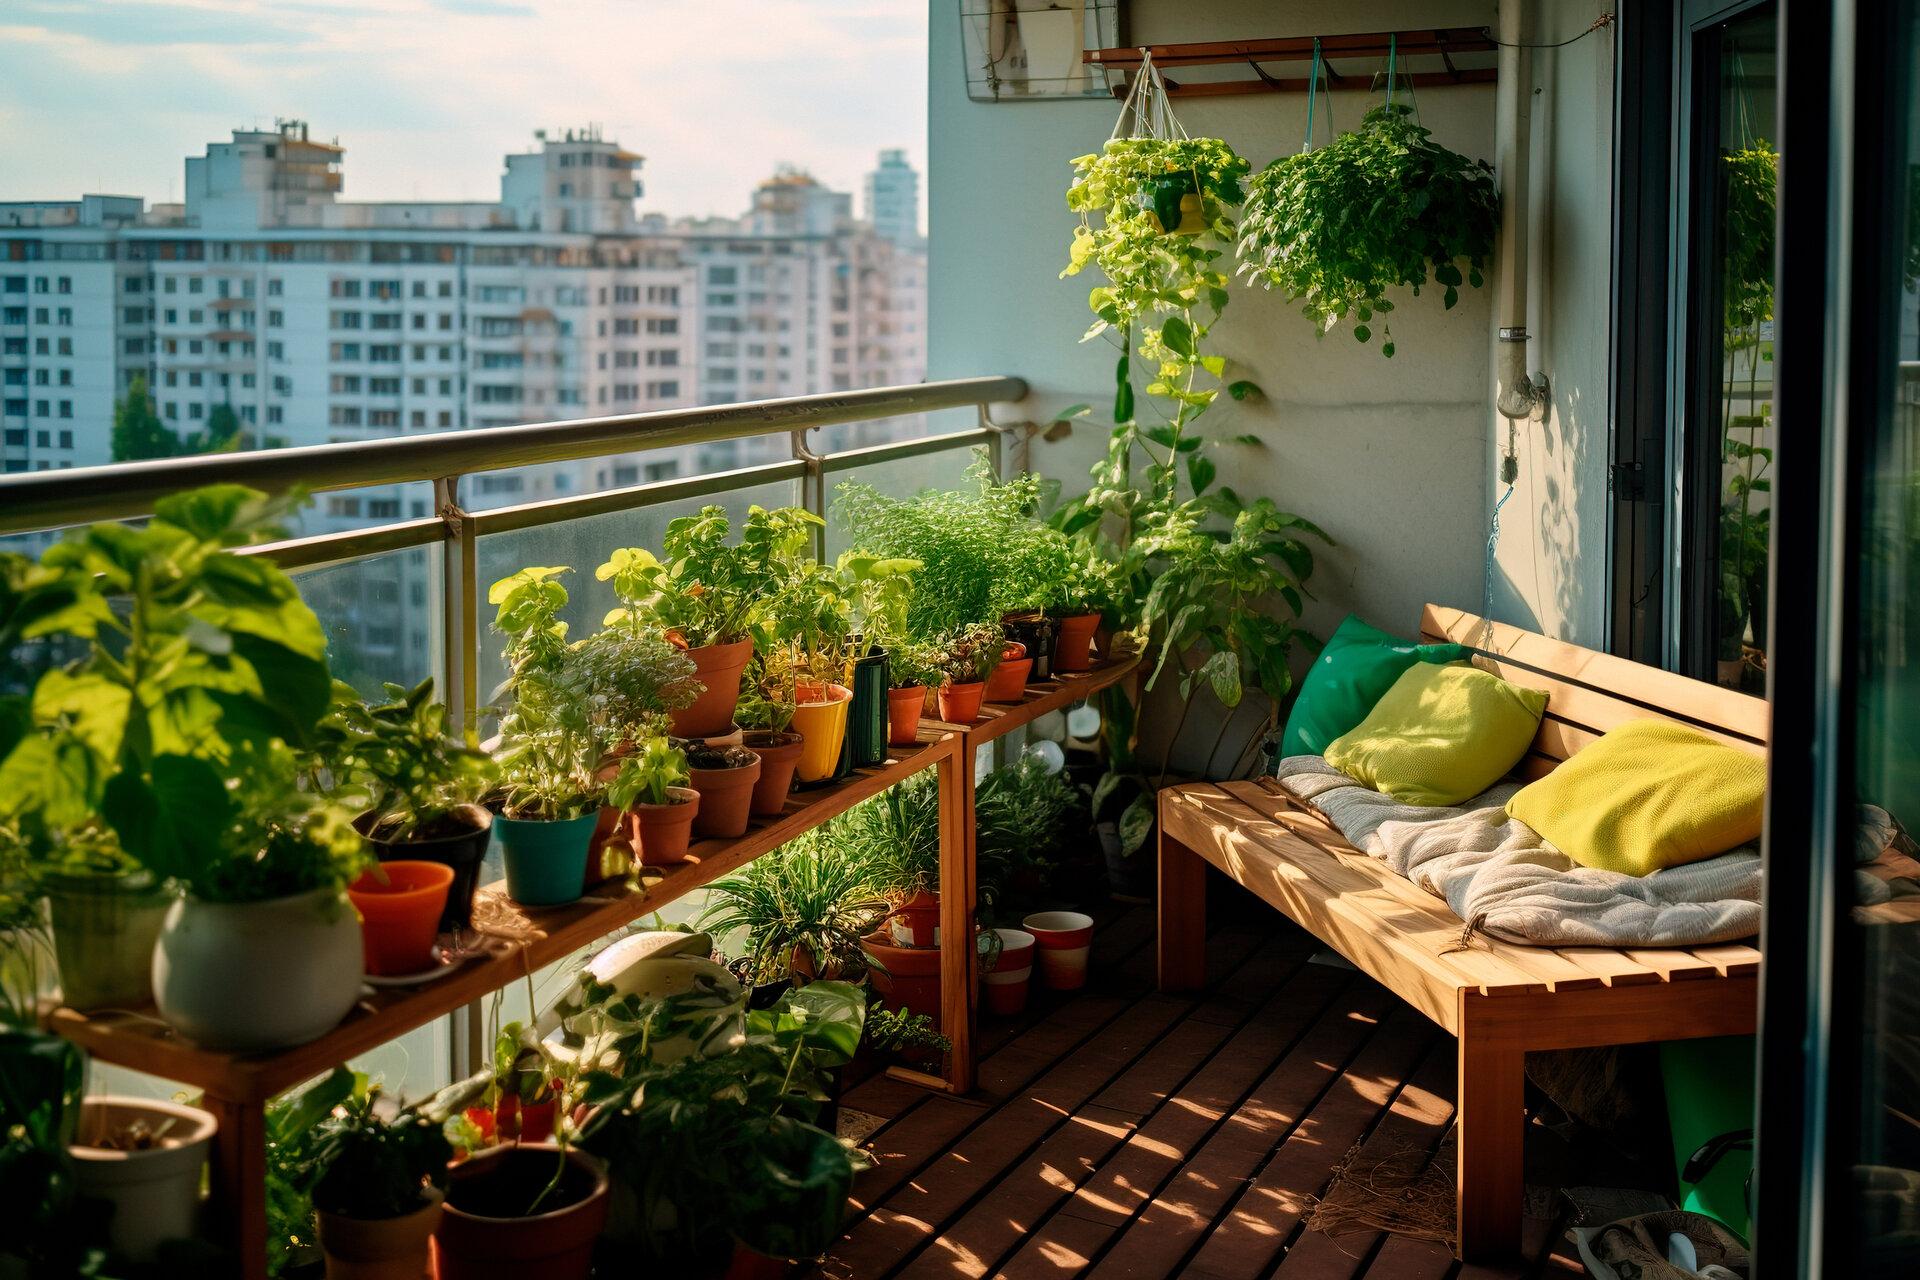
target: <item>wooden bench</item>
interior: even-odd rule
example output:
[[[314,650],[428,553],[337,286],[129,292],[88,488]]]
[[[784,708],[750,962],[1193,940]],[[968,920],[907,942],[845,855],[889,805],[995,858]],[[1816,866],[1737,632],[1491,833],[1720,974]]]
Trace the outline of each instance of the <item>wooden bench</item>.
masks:
[[[1264,780],[1174,787],[1161,792],[1159,807],[1159,979],[1165,990],[1191,990],[1204,982],[1205,870],[1210,863],[1311,932],[1457,1038],[1457,1252],[1468,1260],[1514,1253],[1519,1247],[1523,1204],[1524,1060],[1526,1052],[1753,1033],[1760,953],[1745,943],[1676,949],[1547,948],[1516,945],[1477,935],[1461,950],[1462,923],[1445,904],[1354,848],[1314,810]],[[1453,640],[1476,648],[1475,663],[1509,680],[1551,693],[1545,719],[1519,774],[1540,777],[1615,725],[1646,716],[1678,721],[1764,755],[1769,712],[1765,701],[1503,625],[1429,604],[1420,627],[1426,642]]]

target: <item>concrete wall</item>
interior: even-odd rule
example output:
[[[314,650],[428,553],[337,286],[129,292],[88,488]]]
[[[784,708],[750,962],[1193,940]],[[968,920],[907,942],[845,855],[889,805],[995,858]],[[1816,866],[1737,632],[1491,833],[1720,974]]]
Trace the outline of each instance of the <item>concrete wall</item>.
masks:
[[[1468,291],[1450,313],[1433,293],[1398,300],[1392,360],[1340,330],[1324,338],[1288,303],[1242,284],[1214,334],[1220,350],[1268,394],[1263,402],[1219,404],[1202,423],[1210,439],[1257,433],[1262,445],[1220,444],[1215,455],[1226,482],[1318,521],[1339,543],[1320,558],[1309,621],[1325,633],[1350,609],[1386,627],[1409,628],[1426,600],[1479,609],[1488,519],[1504,422],[1492,410],[1492,289]],[[1113,350],[1101,342],[1080,345],[1091,273],[1059,281],[1074,220],[1063,205],[1071,157],[1097,148],[1111,132],[1118,106],[1107,101],[976,104],[965,97],[958,6],[934,0],[930,10],[931,377],[1007,372],[1026,376],[1034,390],[1019,412],[1036,419],[1077,401],[1109,406]],[[1534,324],[1562,409],[1550,423],[1522,430],[1523,486],[1506,508],[1495,586],[1496,614],[1589,644],[1603,641],[1607,176],[1611,62],[1599,59],[1605,32],[1537,63],[1540,80],[1565,77],[1540,121],[1550,152],[1535,161],[1547,208],[1537,266],[1546,293]],[[1320,0],[1277,7],[1248,0],[1137,0],[1127,5],[1129,44],[1491,24],[1494,0]],[[1177,110],[1190,133],[1224,137],[1257,167],[1301,146],[1308,100],[1299,93],[1180,100]],[[1490,85],[1421,91],[1420,118],[1443,143],[1477,158],[1493,158],[1495,93]],[[1073,487],[1082,484],[1106,432],[1084,421],[1065,442],[1035,445],[1035,467]],[[1351,128],[1371,102],[1363,87],[1333,94],[1333,125]]]

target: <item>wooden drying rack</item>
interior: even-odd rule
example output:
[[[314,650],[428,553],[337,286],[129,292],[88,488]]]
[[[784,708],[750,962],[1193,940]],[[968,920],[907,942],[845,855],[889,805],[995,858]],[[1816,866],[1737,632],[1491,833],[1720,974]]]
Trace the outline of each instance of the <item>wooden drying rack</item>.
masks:
[[[1498,47],[1485,27],[1465,27],[1325,36],[1155,45],[1147,46],[1170,95],[1198,97],[1267,92],[1306,92],[1317,41],[1323,76],[1330,90],[1366,85],[1392,52],[1403,63],[1410,59],[1439,60],[1439,69],[1402,68],[1395,78],[1416,88],[1493,83],[1497,72],[1492,66],[1459,66],[1455,56],[1494,53]],[[1131,77],[1143,63],[1141,47],[1120,47],[1085,51],[1086,64],[1124,73],[1113,89],[1115,97],[1125,97]],[[1252,79],[1183,82],[1165,74],[1171,68],[1244,64],[1255,73]],[[1301,63],[1300,75],[1275,75],[1264,68],[1267,63]],[[1335,60],[1369,63],[1364,71],[1340,71]]]

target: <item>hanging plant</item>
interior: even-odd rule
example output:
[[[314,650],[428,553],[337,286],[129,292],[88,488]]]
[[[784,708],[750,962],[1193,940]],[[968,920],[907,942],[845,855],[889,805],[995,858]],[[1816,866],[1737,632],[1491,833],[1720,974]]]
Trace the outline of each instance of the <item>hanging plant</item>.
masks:
[[[1279,159],[1250,180],[1240,232],[1241,273],[1303,304],[1303,311],[1323,333],[1351,316],[1356,340],[1370,341],[1374,320],[1394,310],[1387,291],[1404,284],[1417,295],[1430,279],[1442,287],[1445,307],[1455,306],[1461,285],[1481,288],[1497,225],[1498,199],[1491,167],[1437,145],[1406,104],[1387,103],[1369,110],[1360,127],[1321,147]],[[1395,354],[1390,329],[1382,318],[1383,355]]]
[[[1765,139],[1756,139],[1752,145],[1724,153],[1726,257],[1723,289],[1726,328],[1744,330],[1772,318],[1775,237],[1779,155]]]

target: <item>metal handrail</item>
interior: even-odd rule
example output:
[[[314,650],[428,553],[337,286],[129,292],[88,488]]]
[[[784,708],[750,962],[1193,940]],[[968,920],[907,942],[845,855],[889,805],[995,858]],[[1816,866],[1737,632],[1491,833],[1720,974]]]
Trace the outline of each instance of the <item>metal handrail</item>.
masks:
[[[996,376],[576,420],[382,438],[363,441],[113,464],[93,467],[0,476],[0,535],[150,514],[155,500],[181,490],[219,482],[235,482],[276,493],[299,485],[314,491],[433,480],[478,472],[740,438],[887,417],[1019,400],[1028,388],[1020,377]]]

